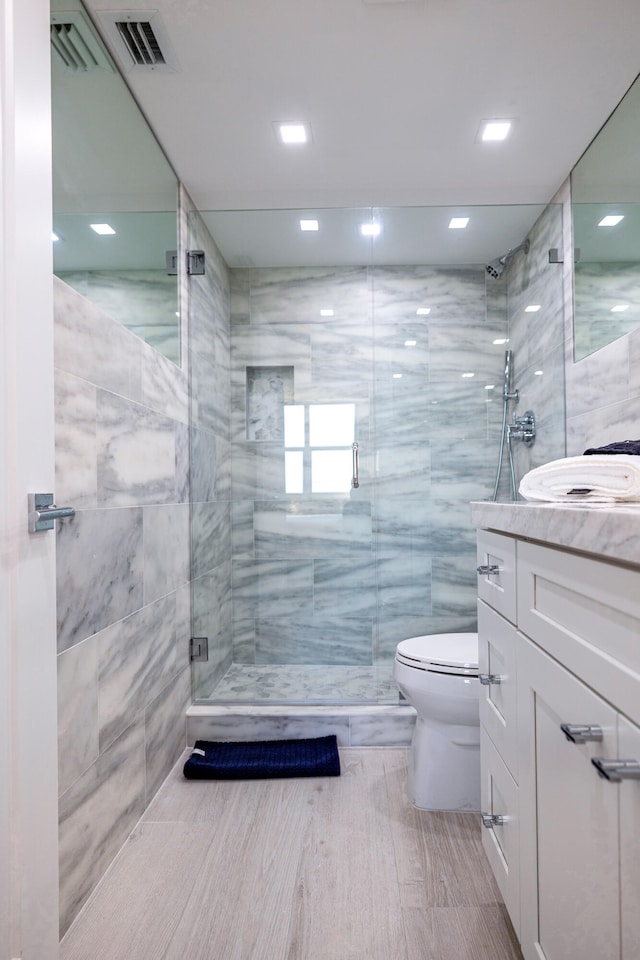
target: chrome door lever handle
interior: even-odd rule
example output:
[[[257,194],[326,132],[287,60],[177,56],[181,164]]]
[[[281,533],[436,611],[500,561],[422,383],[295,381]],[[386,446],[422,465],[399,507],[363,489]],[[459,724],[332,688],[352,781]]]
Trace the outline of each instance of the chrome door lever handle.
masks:
[[[595,742],[600,742],[603,738],[603,732],[601,727],[596,724],[572,724],[564,723],[559,726],[568,740],[574,743]]]

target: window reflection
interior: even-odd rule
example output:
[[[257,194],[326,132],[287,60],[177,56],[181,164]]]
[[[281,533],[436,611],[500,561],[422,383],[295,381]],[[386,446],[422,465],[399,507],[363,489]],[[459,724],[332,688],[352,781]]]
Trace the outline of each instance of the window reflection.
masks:
[[[352,446],[355,436],[355,403],[333,404],[285,405],[284,410],[285,457],[285,490],[286,494],[307,493],[340,494],[350,493],[352,474]]]

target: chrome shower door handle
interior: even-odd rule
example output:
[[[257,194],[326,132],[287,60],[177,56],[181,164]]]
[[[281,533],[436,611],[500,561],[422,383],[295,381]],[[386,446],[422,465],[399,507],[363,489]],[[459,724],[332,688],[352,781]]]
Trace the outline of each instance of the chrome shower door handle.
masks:
[[[352,488],[359,488],[359,446],[357,442],[353,442],[352,447],[353,460],[352,481]]]

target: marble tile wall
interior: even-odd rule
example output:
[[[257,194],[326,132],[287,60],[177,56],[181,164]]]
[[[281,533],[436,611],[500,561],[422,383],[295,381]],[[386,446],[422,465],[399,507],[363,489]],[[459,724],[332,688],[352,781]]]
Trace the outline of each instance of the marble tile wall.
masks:
[[[195,625],[212,640],[214,654],[207,670],[225,670],[230,648],[231,532],[229,435],[229,317],[227,272],[209,235],[198,231],[199,219],[184,196],[182,219],[198,249],[207,251],[207,273],[195,283],[182,285],[182,350],[185,354],[187,315],[197,317],[189,334],[192,348],[191,402],[187,366],[173,364],[57,277],[55,283],[56,434],[56,502],[76,506],[76,517],[57,525],[61,931],[65,931],[108,866],[182,750],[186,741],[186,711],[191,701],[189,650],[193,587]],[[195,500],[191,527],[190,490]],[[188,311],[186,293],[190,292],[193,310]],[[191,537],[195,560],[191,573]],[[194,469],[190,481],[190,446]]]
[[[505,309],[487,310],[484,269],[415,266],[386,268],[231,270],[231,479],[233,558],[233,660],[244,664],[390,664],[398,640],[420,633],[475,629],[475,537],[468,518],[468,500],[486,498],[493,488],[498,430],[486,386],[497,382],[503,363],[503,350],[492,341],[507,334]],[[283,442],[253,440],[247,433],[247,368],[292,366],[294,404],[355,404],[355,438],[360,446],[360,486],[345,493],[319,494],[307,487],[304,494],[286,493]],[[417,317],[416,309],[429,306],[431,313]],[[320,317],[321,308],[335,311],[331,318]]]

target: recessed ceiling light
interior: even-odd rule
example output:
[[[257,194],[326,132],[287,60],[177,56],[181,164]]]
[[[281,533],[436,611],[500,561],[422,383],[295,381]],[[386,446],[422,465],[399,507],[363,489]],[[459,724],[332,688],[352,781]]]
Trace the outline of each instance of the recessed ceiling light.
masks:
[[[309,124],[301,122],[277,122],[274,125],[278,138],[280,142],[287,145],[307,143],[311,138]]]
[[[606,227],[610,226],[614,226],[621,222],[625,215],[606,215],[600,222],[599,220],[598,226]]]
[[[485,390],[491,390],[495,389],[495,385],[491,384],[487,384],[489,385],[485,385]]]
[[[475,375],[475,373],[471,372],[466,372],[461,375],[463,379],[464,378],[473,378]]]
[[[412,347],[417,345],[417,341],[415,340],[405,340],[404,345],[408,347]]]
[[[319,224],[318,220],[310,219],[300,219],[300,229],[303,231],[319,231]]]
[[[452,217],[449,224],[449,229],[464,229],[468,225],[469,219],[468,217]]]
[[[421,307],[416,310],[416,315],[420,316],[424,316],[429,315],[431,308],[427,307]]]
[[[90,224],[91,229],[95,231],[98,235],[115,235],[116,231],[107,223],[94,223]]]
[[[57,242],[61,239],[60,238],[55,232],[52,232],[52,242]]]
[[[380,234],[381,230],[381,224],[377,222],[372,222],[370,223],[365,223],[361,224],[360,229],[362,236],[369,237],[376,237]]]
[[[493,345],[504,345],[504,344],[509,342],[509,338],[499,338],[492,341]]]
[[[611,312],[622,312],[626,311],[629,307],[629,305],[627,304],[618,304],[611,308]]]
[[[543,370],[537,370],[533,372],[535,376],[539,376],[543,375]]]
[[[320,315],[324,317],[330,317],[334,316],[334,310],[329,308],[325,308],[327,309],[321,309],[320,311]]]
[[[394,379],[401,379],[403,375],[399,373],[394,373],[393,376]]]
[[[541,305],[537,304],[533,304],[525,307],[525,311],[524,312],[530,313],[537,312],[541,309]]]
[[[480,129],[480,137],[482,141],[503,141],[509,136],[512,126],[512,120],[499,120],[486,120],[482,122]]]

